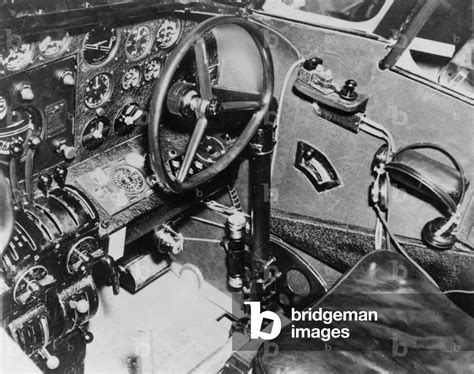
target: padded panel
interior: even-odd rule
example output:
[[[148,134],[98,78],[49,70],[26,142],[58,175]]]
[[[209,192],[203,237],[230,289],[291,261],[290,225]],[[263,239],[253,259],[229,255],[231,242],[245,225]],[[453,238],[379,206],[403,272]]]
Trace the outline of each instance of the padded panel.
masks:
[[[355,225],[373,230],[376,218],[368,203],[368,189],[372,179],[370,168],[373,156],[382,143],[378,140],[362,133],[356,135],[346,131],[317,116],[309,102],[296,96],[289,84],[283,105],[273,185],[273,207],[285,211],[337,222],[343,224]],[[386,53],[385,44],[375,40],[304,25],[265,18],[266,22],[290,39],[306,57],[317,55],[323,59],[325,66],[331,68],[335,78],[343,81],[351,77],[359,83],[358,89],[370,96],[367,111],[368,117],[384,125],[392,132],[398,147],[421,141],[440,143],[455,155],[465,168],[468,178],[472,180],[472,109],[470,105],[432,88],[393,72],[379,70],[378,63]],[[304,140],[316,146],[329,157],[342,179],[343,186],[321,194],[317,193],[304,175],[293,167],[297,140]],[[418,239],[423,225],[440,214],[431,205],[398,189],[393,189],[390,218],[393,231],[398,234]],[[272,48],[277,74],[280,79],[276,84],[276,94],[281,86],[282,73],[296,60],[295,54],[283,40],[266,31],[267,40]]]

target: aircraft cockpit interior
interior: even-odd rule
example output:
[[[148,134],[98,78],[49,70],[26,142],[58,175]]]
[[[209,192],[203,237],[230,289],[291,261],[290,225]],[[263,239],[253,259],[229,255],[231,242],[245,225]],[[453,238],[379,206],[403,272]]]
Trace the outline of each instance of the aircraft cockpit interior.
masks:
[[[474,287],[473,118],[472,3],[459,0],[87,0],[0,0],[0,373],[128,374],[173,373],[271,374],[286,373],[474,373]]]

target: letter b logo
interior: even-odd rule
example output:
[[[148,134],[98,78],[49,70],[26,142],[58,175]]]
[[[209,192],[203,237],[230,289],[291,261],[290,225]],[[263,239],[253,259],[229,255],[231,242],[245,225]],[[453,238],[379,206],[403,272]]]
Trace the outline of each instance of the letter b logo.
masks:
[[[279,334],[281,330],[281,321],[279,317],[276,313],[269,311],[260,312],[260,302],[243,302],[246,304],[250,305],[251,339],[259,339],[270,340],[276,338]],[[269,333],[260,331],[261,329],[264,318],[273,321],[272,329]]]

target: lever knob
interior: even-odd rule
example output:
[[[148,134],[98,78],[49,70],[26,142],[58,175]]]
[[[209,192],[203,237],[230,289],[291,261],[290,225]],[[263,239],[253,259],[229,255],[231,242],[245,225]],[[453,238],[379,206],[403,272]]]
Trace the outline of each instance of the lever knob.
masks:
[[[68,172],[66,167],[62,166],[59,166],[55,168],[54,178],[57,184],[62,188],[64,188],[66,183],[67,173]]]
[[[48,192],[52,184],[52,177],[48,174],[44,173],[46,174],[41,174],[38,178],[38,187],[43,193],[46,197],[48,194]]]
[[[58,143],[56,147],[56,152],[60,154],[62,153],[65,159],[67,160],[71,160],[75,158],[76,156],[76,149],[72,146],[67,146],[64,140]]]
[[[71,301],[70,304],[71,308],[76,309],[78,313],[84,314],[88,312],[90,308],[90,306],[89,301],[81,299],[83,300],[75,301]]]
[[[46,348],[42,348],[39,352],[46,360],[46,365],[48,369],[53,370],[58,368],[60,363],[60,361],[57,356],[52,355],[48,352]]]
[[[37,149],[40,144],[41,144],[41,139],[40,137],[36,135],[32,135],[29,139],[28,144],[31,149]]]
[[[28,102],[32,101],[34,98],[34,93],[30,85],[26,84],[22,84],[19,88],[17,92],[18,96],[21,101]]]
[[[350,79],[345,82],[345,84],[339,94],[341,98],[348,100],[354,100],[356,99],[358,95],[355,89],[357,87],[357,83],[354,79]]]
[[[65,71],[60,72],[59,77],[59,81],[61,86],[66,87],[71,87],[75,86],[75,79],[74,74],[73,72],[69,70],[65,70]]]
[[[20,158],[24,151],[23,146],[20,142],[15,141],[10,144],[10,153],[13,158],[18,159]]]

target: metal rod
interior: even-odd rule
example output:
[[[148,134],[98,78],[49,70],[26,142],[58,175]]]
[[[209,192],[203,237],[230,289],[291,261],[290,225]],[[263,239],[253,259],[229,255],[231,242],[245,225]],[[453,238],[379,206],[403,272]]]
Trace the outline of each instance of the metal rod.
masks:
[[[223,224],[218,223],[213,221],[198,217],[194,216],[190,216],[191,219],[196,221],[200,222],[214,226],[224,229],[225,229],[225,225]]]

